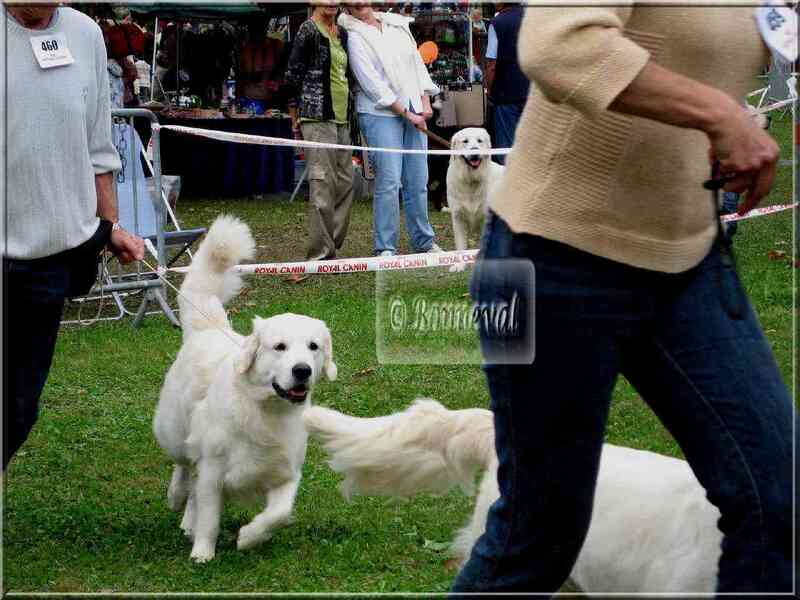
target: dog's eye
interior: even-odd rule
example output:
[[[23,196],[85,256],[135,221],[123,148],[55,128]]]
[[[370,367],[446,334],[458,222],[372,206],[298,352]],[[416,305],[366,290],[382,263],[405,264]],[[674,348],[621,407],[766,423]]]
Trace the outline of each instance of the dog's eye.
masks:
[[[310,342],[308,348],[312,351],[317,351],[319,348],[318,344],[315,342]]]
[[[274,350],[278,352],[282,352],[286,350],[287,348],[285,343],[277,343],[273,348]]]

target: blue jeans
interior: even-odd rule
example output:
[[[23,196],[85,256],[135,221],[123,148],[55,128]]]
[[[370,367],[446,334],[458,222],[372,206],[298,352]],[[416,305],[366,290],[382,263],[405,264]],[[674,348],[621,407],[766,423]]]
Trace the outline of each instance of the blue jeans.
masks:
[[[719,527],[723,535],[718,592],[789,592],[792,588],[792,428],[796,413],[771,351],[735,272],[722,264],[716,248],[696,267],[677,275],[639,269],[595,256],[541,237],[513,233],[499,217],[489,217],[471,289],[477,303],[494,303],[513,296],[515,282],[498,274],[502,269],[484,267],[483,259],[524,258],[535,262],[535,359],[528,365],[485,364],[495,422],[500,498],[491,506],[485,531],[453,585],[453,592],[555,592],[568,577],[587,534],[610,401],[617,377],[623,373],[674,436],[711,501],[722,512]],[[520,309],[519,336],[533,327]],[[499,341],[481,331],[482,350]],[[732,317],[727,306],[743,307],[741,318]],[[734,302],[720,300],[723,292],[739,296]]]
[[[401,187],[407,229],[414,249],[421,252],[428,251],[434,242],[435,235],[428,217],[428,202],[427,191],[428,175],[427,154],[403,154],[376,152],[374,156],[376,172],[374,200],[374,245],[376,254],[386,250],[397,253],[400,225],[399,193]],[[417,130],[406,119],[359,113],[359,124],[369,146],[376,147],[418,149],[427,149],[427,137]]]
[[[498,148],[509,148],[513,146],[517,126],[524,108],[524,103],[519,104],[499,104],[494,106],[495,130],[495,146]],[[502,164],[505,164],[506,155],[498,155],[493,158]]]
[[[740,196],[738,193],[732,192],[723,192],[722,214],[730,214],[735,213],[738,207]],[[728,236],[732,236],[736,233],[738,226],[738,222],[734,221],[726,224],[726,229]]]

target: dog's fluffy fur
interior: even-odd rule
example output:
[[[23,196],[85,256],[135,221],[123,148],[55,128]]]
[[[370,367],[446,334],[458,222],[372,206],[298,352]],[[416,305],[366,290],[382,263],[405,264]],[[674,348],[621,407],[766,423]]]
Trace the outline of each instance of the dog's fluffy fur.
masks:
[[[722,534],[716,525],[720,513],[707,500],[703,490],[685,461],[637,450],[604,444],[590,529],[570,578],[585,593],[714,593]],[[499,496],[492,412],[483,409],[449,410],[433,400],[420,399],[403,412],[376,418],[357,418],[318,406],[305,411],[302,419],[311,434],[317,436],[330,456],[331,468],[346,475],[341,488],[346,497],[356,494],[402,497],[424,492],[441,493],[456,485],[471,491],[477,471],[484,470],[471,521],[456,534],[451,550],[464,563],[484,529],[489,508]]]
[[[323,371],[330,380],[336,377],[330,334],[324,322],[301,315],[283,314],[266,319],[254,318],[252,335],[245,337],[232,330],[223,304],[241,290],[242,281],[231,266],[254,255],[254,242],[248,227],[237,219],[223,215],[216,220],[195,255],[178,297],[184,343],[166,376],[153,424],[155,438],[175,464],[168,492],[168,505],[174,510],[184,510],[181,528],[194,542],[191,558],[200,563],[214,558],[224,495],[266,502],[266,508],[239,531],[237,547],[243,550],[270,538],[275,529],[289,521],[300,479],[308,437],[301,420],[302,411],[310,405],[309,391]]]
[[[457,155],[451,156],[447,174],[447,193],[457,250],[467,250],[471,235],[476,243],[488,208],[488,201],[490,192],[503,176],[504,166],[492,161],[489,155],[474,154],[465,156]],[[451,140],[452,150],[469,150],[478,151],[491,149],[491,141],[488,132],[481,128],[466,128],[455,133]]]

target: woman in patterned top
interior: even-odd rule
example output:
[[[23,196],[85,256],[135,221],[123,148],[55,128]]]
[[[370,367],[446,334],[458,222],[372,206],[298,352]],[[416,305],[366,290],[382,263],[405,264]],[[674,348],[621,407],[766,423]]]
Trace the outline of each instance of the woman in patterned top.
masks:
[[[315,3],[311,18],[301,25],[291,51],[286,78],[292,92],[289,109],[295,134],[309,141],[344,144],[350,144],[349,116],[350,112],[350,74],[347,52],[347,32],[337,26],[335,20],[338,9],[335,2]],[[343,243],[348,229],[353,197],[353,172],[351,151],[309,148],[305,150],[310,186],[309,219],[310,241],[307,253],[307,260],[333,259]]]

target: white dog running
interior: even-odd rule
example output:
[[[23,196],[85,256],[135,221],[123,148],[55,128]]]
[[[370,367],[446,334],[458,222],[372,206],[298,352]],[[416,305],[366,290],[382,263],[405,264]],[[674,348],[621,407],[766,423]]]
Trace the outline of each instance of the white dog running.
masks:
[[[266,502],[266,508],[239,531],[237,547],[242,550],[269,539],[276,528],[290,521],[306,451],[307,435],[300,414],[310,403],[309,392],[323,371],[330,381],[336,377],[330,333],[324,322],[304,316],[284,314],[265,319],[254,318],[252,335],[246,337],[233,332],[223,305],[241,289],[241,278],[230,267],[254,256],[254,241],[247,225],[233,217],[221,216],[214,222],[194,258],[179,295],[180,315],[184,333],[183,345],[165,378],[153,424],[156,440],[176,464],[168,492],[168,505],[175,511],[185,508],[181,528],[195,542],[190,557],[199,563],[214,559],[224,495]]]
[[[586,593],[596,595],[607,593],[714,593],[722,535],[716,525],[720,513],[709,501],[686,461],[637,450],[604,444],[590,529],[569,579]],[[424,492],[442,493],[459,484],[468,492],[474,487],[476,471],[485,470],[471,520],[457,535],[450,550],[464,562],[469,557],[472,547],[484,531],[489,508],[499,496],[492,412],[482,409],[448,410],[436,401],[420,399],[403,412],[376,418],[356,418],[319,406],[306,411],[302,418],[310,433],[319,437],[330,457],[330,467],[345,474],[341,492],[348,498],[354,493],[402,497]]]
[[[465,156],[459,155],[451,156],[446,178],[448,204],[450,209],[456,246],[456,250],[467,250],[470,236],[474,236],[476,243],[488,208],[489,193],[500,180],[504,172],[504,167],[492,161],[489,155],[474,154]],[[469,150],[476,151],[492,149],[489,133],[483,128],[465,128],[455,133],[451,140],[452,150]],[[464,265],[457,265],[451,271],[462,270]]]

